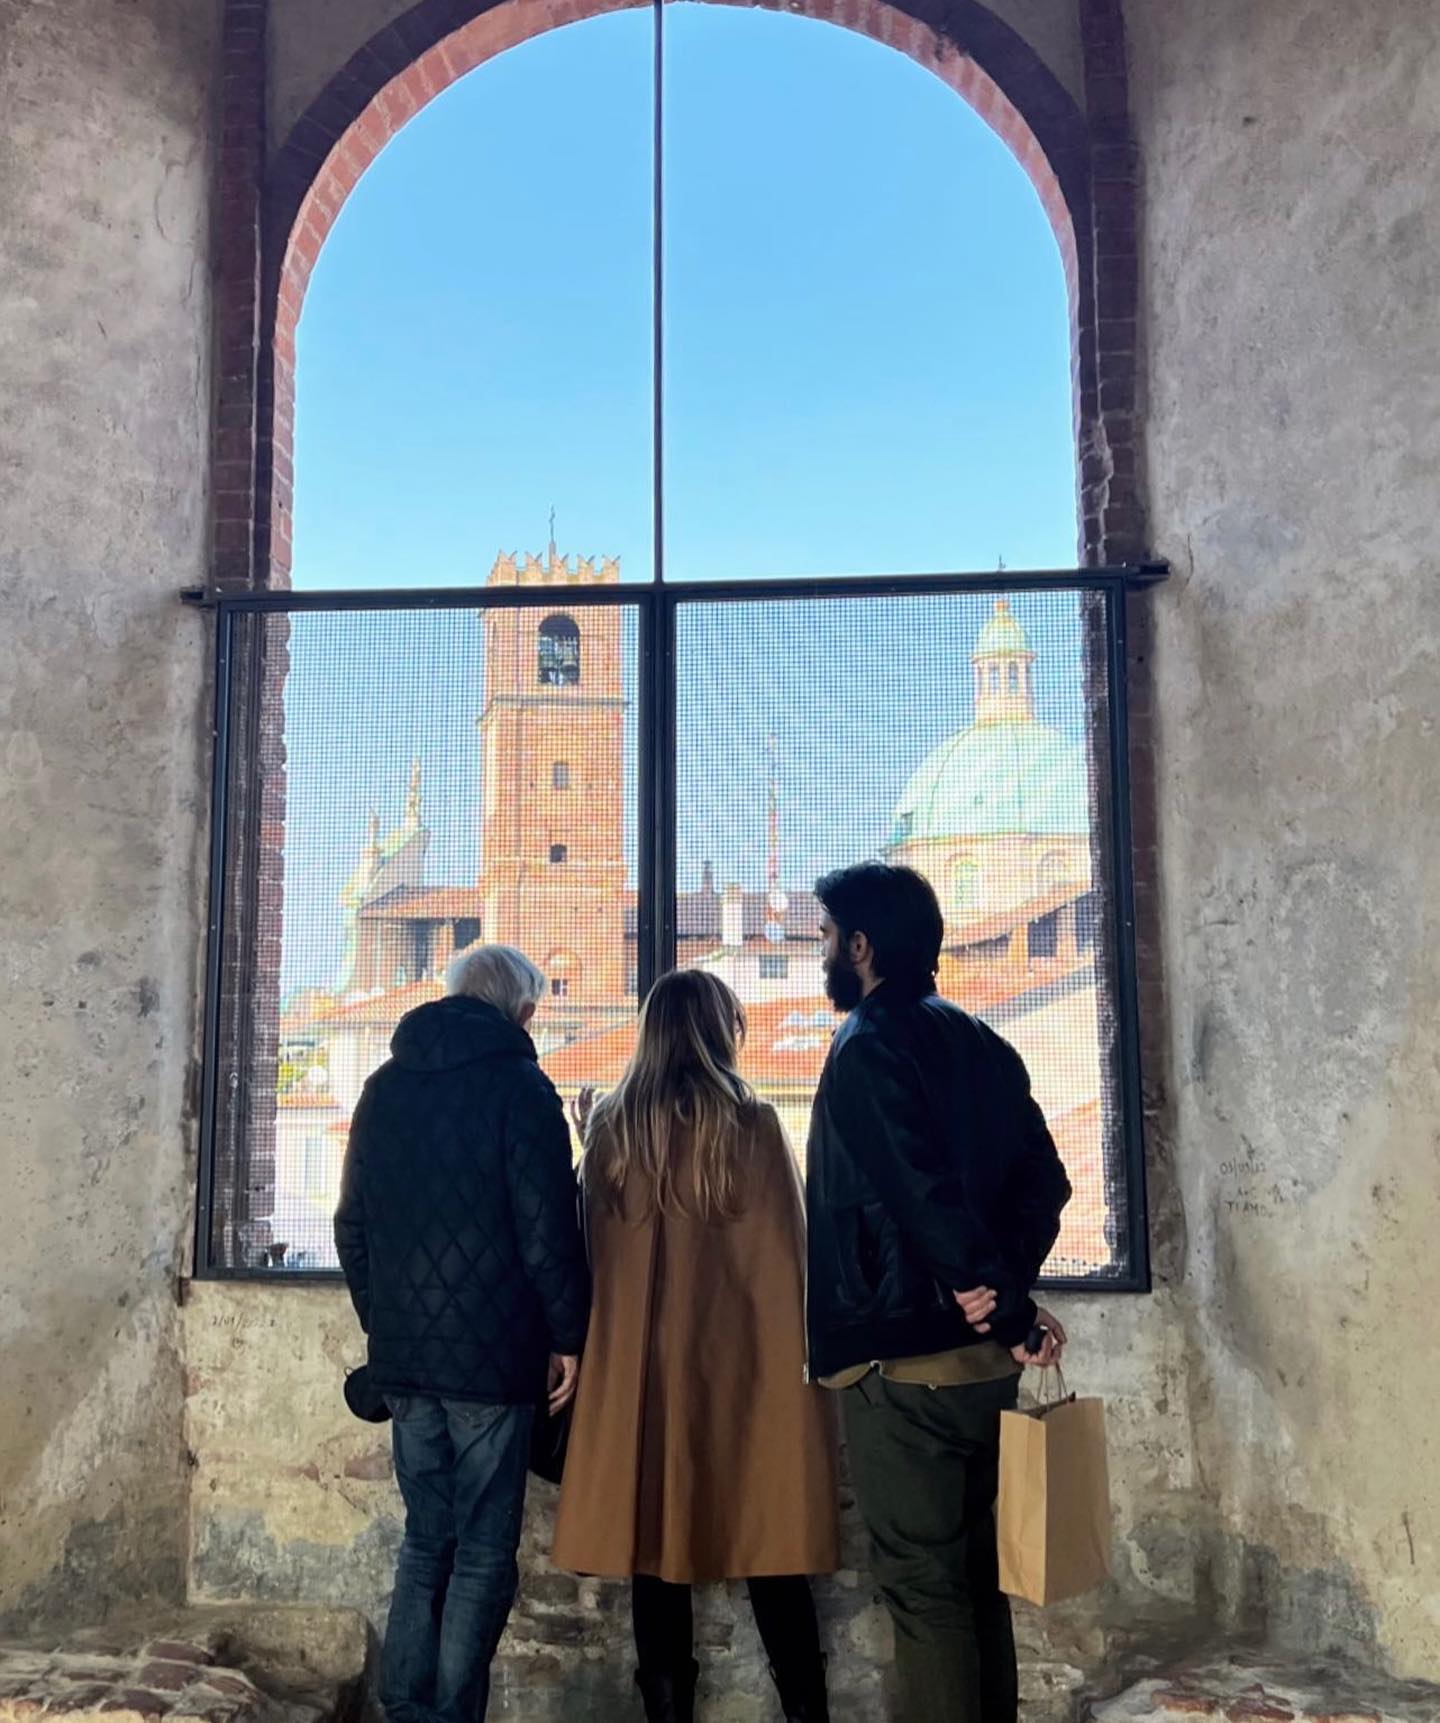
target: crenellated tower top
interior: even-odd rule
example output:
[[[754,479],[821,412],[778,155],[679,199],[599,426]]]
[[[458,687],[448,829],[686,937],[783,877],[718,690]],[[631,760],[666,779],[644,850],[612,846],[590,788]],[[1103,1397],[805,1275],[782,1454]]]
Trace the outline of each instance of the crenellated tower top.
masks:
[[[498,553],[488,580],[489,585],[522,586],[559,586],[614,585],[620,582],[620,558],[614,557],[589,558],[561,556],[552,541],[544,558],[528,553]]]

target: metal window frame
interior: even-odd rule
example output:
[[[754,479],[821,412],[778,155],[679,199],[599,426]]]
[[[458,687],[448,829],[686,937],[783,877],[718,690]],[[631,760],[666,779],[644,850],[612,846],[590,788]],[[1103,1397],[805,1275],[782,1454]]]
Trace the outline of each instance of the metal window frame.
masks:
[[[235,622],[247,614],[422,610],[553,609],[560,590],[567,608],[613,608],[637,617],[637,949],[640,997],[676,959],[678,684],[676,646],[679,614],[685,606],[1072,590],[1100,594],[1104,601],[1108,711],[1110,903],[1113,932],[1112,977],[1119,1035],[1117,1074],[1125,1169],[1127,1274],[1104,1278],[1064,1277],[1041,1282],[1048,1292],[1147,1293],[1151,1283],[1141,1085],[1128,730],[1126,598],[1165,579],[1165,564],[1146,564],[1088,569],[715,582],[654,582],[602,587],[456,587],[419,589],[279,591],[184,597],[215,611],[215,699],[203,1056],[194,1270],[197,1279],[331,1285],[342,1279],[336,1270],[260,1269],[225,1265],[214,1258],[213,1227],[221,1078],[234,1051],[221,1045],[227,872],[232,846],[230,795],[236,693]]]

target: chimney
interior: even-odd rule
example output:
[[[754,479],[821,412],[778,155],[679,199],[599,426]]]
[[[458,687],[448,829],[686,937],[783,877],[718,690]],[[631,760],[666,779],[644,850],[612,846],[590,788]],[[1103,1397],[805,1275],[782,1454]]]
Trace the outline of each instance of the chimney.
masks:
[[[708,860],[703,863],[702,869],[701,892],[707,896],[715,896],[715,884],[713,863]]]
[[[721,945],[728,949],[738,949],[744,945],[744,900],[741,888],[737,885],[728,885],[724,891],[721,904]]]

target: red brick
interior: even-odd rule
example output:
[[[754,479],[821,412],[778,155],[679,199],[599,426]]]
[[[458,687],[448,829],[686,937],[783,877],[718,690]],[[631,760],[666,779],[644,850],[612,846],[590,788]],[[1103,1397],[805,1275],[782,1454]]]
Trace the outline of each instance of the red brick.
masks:
[[[1113,410],[1125,413],[1133,412],[1136,405],[1136,388],[1134,376],[1128,378],[1102,379],[1100,387],[1100,401],[1102,413],[1108,413]]]
[[[219,517],[215,525],[214,541],[217,552],[238,552],[249,548],[250,528],[247,520],[236,521]]]
[[[1134,184],[1138,173],[1138,156],[1133,146],[1127,143],[1113,144],[1097,146],[1092,153],[1092,176],[1095,183],[1114,182]]]

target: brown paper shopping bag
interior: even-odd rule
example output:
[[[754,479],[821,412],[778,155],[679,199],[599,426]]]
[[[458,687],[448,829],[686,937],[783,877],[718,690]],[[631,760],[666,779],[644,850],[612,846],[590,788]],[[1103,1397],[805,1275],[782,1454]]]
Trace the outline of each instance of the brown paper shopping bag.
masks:
[[[1032,1409],[1002,1413],[998,1533],[1001,1589],[1008,1595],[1042,1606],[1077,1596],[1101,1583],[1110,1572],[1111,1517],[1103,1401],[1070,1396]]]

